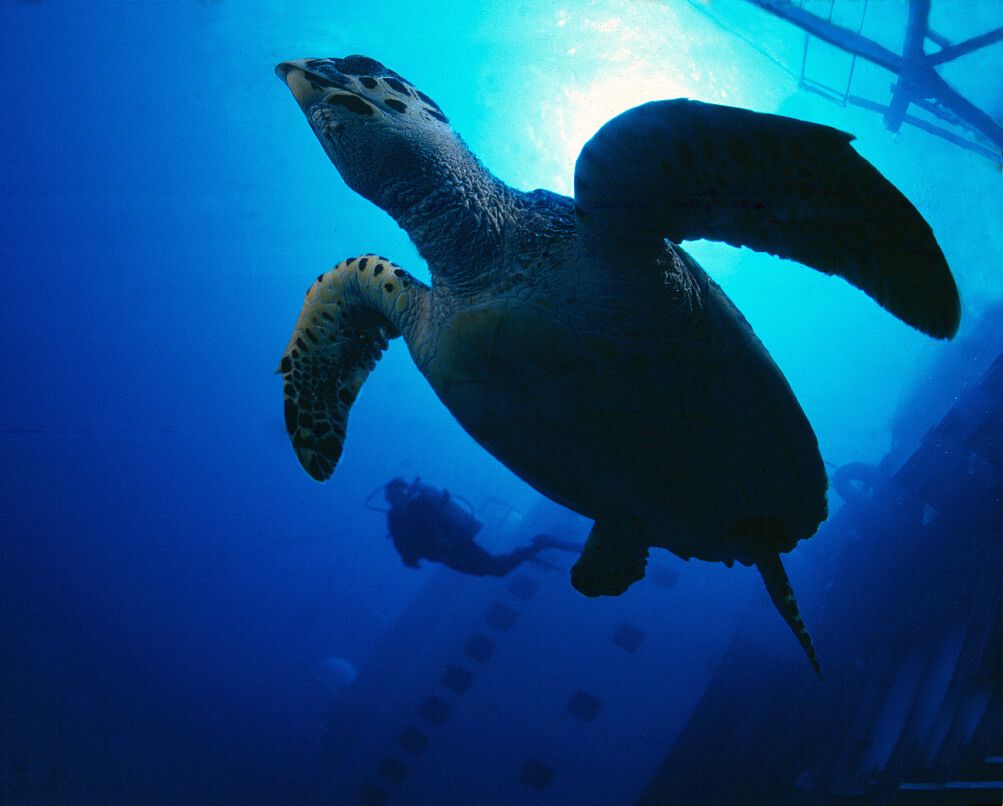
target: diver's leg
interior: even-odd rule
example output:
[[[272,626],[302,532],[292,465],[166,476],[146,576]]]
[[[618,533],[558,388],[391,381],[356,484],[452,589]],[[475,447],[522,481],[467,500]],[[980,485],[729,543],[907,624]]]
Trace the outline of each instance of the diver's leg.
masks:
[[[443,561],[449,566],[464,573],[480,576],[505,576],[515,568],[541,551],[545,546],[532,545],[503,554],[495,555],[491,554],[475,543],[471,541],[462,552],[456,552],[453,556]]]

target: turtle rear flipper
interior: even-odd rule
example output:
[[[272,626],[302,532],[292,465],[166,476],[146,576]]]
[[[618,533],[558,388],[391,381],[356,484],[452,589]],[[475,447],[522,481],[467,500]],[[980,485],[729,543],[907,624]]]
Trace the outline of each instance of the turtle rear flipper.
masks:
[[[625,524],[596,521],[580,557],[571,570],[572,583],[576,590],[589,597],[604,595],[616,596],[625,592],[630,585],[644,577],[649,547],[634,542],[629,527]]]
[[[330,477],[340,457],[346,433],[348,413],[363,383],[388,345],[388,340],[404,334],[406,339],[416,317],[412,315],[417,302],[429,289],[387,259],[373,255],[364,255],[346,260],[317,278],[308,291],[292,336],[277,370],[283,377],[285,425],[300,463],[315,480],[323,481]]]
[[[771,599],[778,610],[801,644],[813,668],[820,678],[823,678],[811,637],[800,614],[789,579],[778,554],[774,554],[758,561],[756,565],[761,574]]]

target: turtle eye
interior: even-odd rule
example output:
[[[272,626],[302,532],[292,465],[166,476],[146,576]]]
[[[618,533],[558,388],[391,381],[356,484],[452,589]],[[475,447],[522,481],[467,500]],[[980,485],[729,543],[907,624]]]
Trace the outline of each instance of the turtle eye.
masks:
[[[367,115],[371,115],[375,114],[375,109],[367,102],[355,95],[340,93],[333,93],[324,100],[329,106],[342,106],[356,114]]]

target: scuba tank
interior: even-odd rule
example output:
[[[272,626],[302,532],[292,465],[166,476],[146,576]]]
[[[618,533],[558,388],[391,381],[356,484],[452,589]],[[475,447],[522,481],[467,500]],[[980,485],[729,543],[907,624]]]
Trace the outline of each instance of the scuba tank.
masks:
[[[466,500],[456,496],[452,496],[448,491],[439,492],[433,488],[423,486],[422,491],[429,495],[436,495],[441,502],[439,513],[443,530],[447,533],[463,537],[465,539],[472,539],[482,527],[482,523],[475,517],[472,507]]]

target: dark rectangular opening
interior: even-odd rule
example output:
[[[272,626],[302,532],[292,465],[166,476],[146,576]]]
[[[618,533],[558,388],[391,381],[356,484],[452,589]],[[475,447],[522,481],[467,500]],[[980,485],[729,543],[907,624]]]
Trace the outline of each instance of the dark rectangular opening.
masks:
[[[506,632],[511,629],[518,617],[518,612],[507,605],[500,603],[494,603],[488,611],[485,617],[487,624],[502,632]]]
[[[476,633],[469,637],[464,646],[463,650],[465,655],[481,663],[485,662],[494,652],[496,645],[494,641],[481,633]]]
[[[641,629],[627,622],[620,622],[616,628],[613,637],[613,643],[629,652],[637,651],[644,639],[645,634]]]
[[[433,724],[441,724],[449,716],[450,710],[449,704],[437,696],[431,695],[425,700],[420,709],[420,714],[424,719]]]
[[[379,763],[378,771],[380,776],[386,780],[394,784],[399,784],[406,776],[408,772],[408,766],[401,760],[391,756],[384,756]]]
[[[420,755],[425,749],[429,740],[429,736],[419,729],[412,726],[407,726],[402,732],[398,738],[398,744],[407,752],[415,756]]]
[[[573,715],[585,721],[592,721],[598,714],[602,706],[602,702],[592,695],[580,690],[575,692],[568,704],[567,709]]]
[[[517,598],[525,601],[531,598],[537,591],[539,587],[539,583],[525,575],[520,574],[512,579],[508,584],[509,591]]]
[[[554,776],[554,770],[545,764],[535,760],[528,760],[523,768],[520,777],[520,782],[537,790],[542,791],[550,784]]]
[[[457,693],[461,694],[467,691],[473,680],[473,675],[469,670],[457,665],[448,665],[444,671],[442,677],[442,684],[448,689]]]

